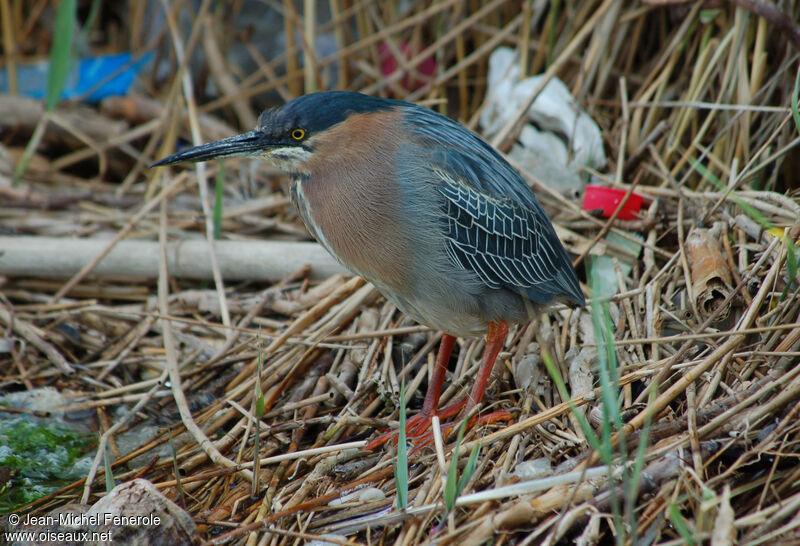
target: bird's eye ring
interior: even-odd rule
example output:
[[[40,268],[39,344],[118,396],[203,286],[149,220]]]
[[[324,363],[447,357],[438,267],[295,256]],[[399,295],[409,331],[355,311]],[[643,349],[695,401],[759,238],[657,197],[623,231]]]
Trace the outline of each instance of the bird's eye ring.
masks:
[[[291,133],[291,137],[295,140],[299,141],[303,139],[304,138],[306,134],[305,130],[301,129],[294,129]]]

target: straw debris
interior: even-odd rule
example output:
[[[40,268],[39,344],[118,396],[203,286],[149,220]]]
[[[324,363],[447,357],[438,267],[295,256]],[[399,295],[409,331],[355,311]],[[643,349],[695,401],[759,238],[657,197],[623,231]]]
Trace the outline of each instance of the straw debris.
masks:
[[[242,544],[294,544],[314,539],[340,544],[488,543],[631,542],[791,543],[800,538],[800,419],[800,240],[798,70],[800,55],[800,7],[792,2],[567,1],[292,2],[288,1],[219,3],[157,2],[103,3],[83,42],[89,53],[126,51],[155,58],[139,76],[135,93],[92,106],[63,102],[50,114],[28,98],[0,96],[0,120],[0,394],[55,386],[70,402],[57,410],[89,427],[102,447],[88,476],[14,510],[42,514],[71,502],[93,503],[105,494],[107,469],[118,483],[144,478],[191,515],[201,541]],[[407,510],[396,510],[395,448],[367,452],[361,448],[376,431],[398,426],[402,382],[410,415],[420,406],[440,334],[408,321],[371,286],[342,272],[315,247],[299,259],[267,258],[253,265],[254,249],[307,248],[311,240],[291,207],[282,173],[243,159],[196,168],[150,170],[147,166],[183,142],[200,143],[249,129],[260,110],[312,90],[339,88],[419,101],[475,128],[486,101],[488,57],[501,44],[516,50],[522,76],[558,77],[603,131],[607,170],[582,172],[583,179],[643,196],[644,207],[634,221],[602,217],[524,172],[589,286],[584,270],[607,258],[611,291],[583,309],[559,309],[533,324],[512,327],[481,412],[509,409],[513,420],[468,430],[460,447],[460,473],[477,441],[482,447],[473,473],[442,526],[444,477],[433,446],[409,455]],[[17,74],[27,58],[48,56],[53,4],[2,1],[4,68]],[[460,340],[443,403],[469,388],[484,341]],[[537,91],[492,141],[505,152],[515,143]],[[44,136],[22,178],[11,182],[26,143],[44,117]],[[552,475],[521,482],[515,469],[542,457],[550,460]],[[193,248],[192,273],[176,269],[181,243]],[[3,245],[29,240],[28,246],[2,257]],[[451,434],[440,449],[450,462],[456,438]],[[37,410],[13,407],[14,415],[43,415]]]

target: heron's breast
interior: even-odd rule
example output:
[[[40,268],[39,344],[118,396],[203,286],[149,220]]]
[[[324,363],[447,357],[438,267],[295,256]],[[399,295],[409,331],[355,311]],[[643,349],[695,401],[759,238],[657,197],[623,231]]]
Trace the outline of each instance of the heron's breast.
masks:
[[[327,131],[314,142],[314,159],[309,162],[309,174],[295,182],[293,193],[297,208],[312,235],[346,266],[384,290],[401,291],[411,283],[413,245],[407,229],[409,211],[405,210],[396,174],[396,113],[388,112],[353,115],[344,123]]]

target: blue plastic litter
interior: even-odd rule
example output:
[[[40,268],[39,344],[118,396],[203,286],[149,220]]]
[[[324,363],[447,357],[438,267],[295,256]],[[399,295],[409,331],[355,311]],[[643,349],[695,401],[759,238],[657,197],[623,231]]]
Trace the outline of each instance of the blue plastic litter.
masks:
[[[116,54],[96,56],[79,60],[69,74],[66,86],[61,96],[62,101],[80,98],[89,103],[96,103],[109,96],[126,95],[139,72],[152,58],[152,53],[148,53],[134,60],[131,53]],[[49,65],[48,60],[35,63],[17,65],[17,87],[19,94],[37,99],[44,99]],[[7,69],[0,71],[0,93],[9,93]]]

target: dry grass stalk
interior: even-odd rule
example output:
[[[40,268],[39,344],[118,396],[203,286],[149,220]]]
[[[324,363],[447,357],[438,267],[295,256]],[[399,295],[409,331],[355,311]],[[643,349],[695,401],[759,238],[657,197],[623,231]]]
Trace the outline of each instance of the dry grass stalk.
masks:
[[[616,531],[661,542],[679,541],[682,530],[716,544],[732,538],[743,544],[796,540],[800,491],[796,466],[800,404],[800,278],[789,278],[798,255],[783,241],[800,238],[797,172],[799,137],[790,105],[798,63],[798,6],[755,1],[714,4],[659,1],[634,4],[607,1],[546,3],[505,0],[406,2],[332,0],[328,2],[253,3],[270,16],[252,18],[248,1],[190,13],[187,2],[170,2],[161,29],[142,39],[148,24],[141,2],[103,9],[93,35],[104,51],[153,52],[176,76],[148,73],[143,95],[110,100],[100,109],[60,105],[25,178],[15,187],[7,179],[42,112],[17,98],[0,97],[5,146],[0,148],[0,219],[5,237],[27,235],[41,242],[79,237],[97,246],[71,277],[16,269],[0,280],[0,392],[54,385],[70,397],[66,410],[92,412],[101,444],[119,449],[126,434],[142,434],[135,451],[113,455],[112,470],[120,481],[144,476],[171,498],[182,498],[206,541],[287,544],[332,532],[336,543],[424,544],[442,516],[442,458],[448,459],[454,438],[415,455],[409,468],[410,512],[394,512],[393,451],[365,452],[359,448],[376,427],[396,426],[398,387],[404,379],[410,408],[419,403],[439,334],[409,323],[360,279],[343,277],[315,262],[255,279],[224,251],[270,238],[292,246],[308,240],[276,171],[233,160],[225,166],[220,241],[213,241],[213,200],[206,183],[220,166],[170,173],[146,169],[153,159],[173,150],[179,137],[198,143],[252,128],[257,110],[316,88],[343,88],[425,102],[475,127],[485,98],[488,55],[500,44],[519,49],[522,73],[559,77],[603,129],[610,174],[591,173],[604,183],[645,196],[646,208],[635,221],[596,218],[540,180],[523,173],[554,220],[557,231],[579,262],[598,254],[615,257],[616,294],[607,298],[619,378],[614,396],[622,423],[611,428],[612,461],[603,460],[573,409],[604,423],[602,385],[565,401],[540,363],[526,388],[515,384],[519,363],[548,347],[570,393],[570,363],[581,351],[600,350],[589,309],[555,312],[534,329],[524,324],[511,332],[485,405],[512,409],[514,421],[469,432],[461,448],[462,458],[479,441],[485,447],[461,502],[435,539],[476,543],[503,539],[513,543],[607,540]],[[4,64],[13,84],[22,56],[44,55],[49,42],[45,11],[2,1]],[[102,257],[129,244],[145,244],[159,264],[151,279],[99,276]],[[185,239],[209,252],[212,288],[178,276],[164,264],[170,244]],[[499,487],[514,485],[526,460],[551,460],[558,477],[573,480],[524,497]],[[66,486],[25,508],[41,512],[66,502],[95,499],[104,486],[98,459],[89,478]],[[465,391],[482,344],[465,341],[444,399]],[[258,453],[253,452],[254,374],[260,356],[265,407]],[[581,471],[598,465],[629,477],[635,460],[641,468],[639,485]],[[494,139],[507,149],[519,131],[523,109]],[[640,257],[609,238],[614,236],[643,244]],[[278,21],[274,29],[239,26],[244,19]],[[250,497],[255,458],[260,461],[258,497]],[[382,71],[387,55],[401,68],[390,75]],[[357,498],[370,487],[382,490],[383,498]],[[438,70],[428,78],[419,69],[432,59]],[[597,377],[597,355],[583,373]],[[206,76],[213,80],[217,95],[207,96]],[[284,31],[282,47],[268,39]]]

